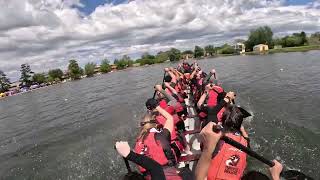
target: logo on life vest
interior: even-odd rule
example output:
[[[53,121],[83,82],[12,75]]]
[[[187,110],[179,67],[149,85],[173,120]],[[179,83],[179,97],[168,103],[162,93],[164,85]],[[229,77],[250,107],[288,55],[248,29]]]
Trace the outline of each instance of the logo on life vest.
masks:
[[[238,173],[238,168],[236,167],[240,160],[240,156],[236,155],[232,155],[227,161],[226,159],[226,166],[224,172],[230,174],[237,175]]]
[[[226,161],[226,165],[229,166],[233,166],[234,167],[238,165],[236,164],[238,164],[240,160],[240,156],[238,155],[233,155]]]

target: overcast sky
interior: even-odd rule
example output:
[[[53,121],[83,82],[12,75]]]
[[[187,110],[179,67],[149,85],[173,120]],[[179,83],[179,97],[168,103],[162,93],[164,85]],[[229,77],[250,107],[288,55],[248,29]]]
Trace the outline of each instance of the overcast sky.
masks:
[[[246,38],[250,29],[265,25],[269,25],[277,36],[299,31],[310,33],[320,30],[320,0],[192,0],[67,0],[0,0],[0,67],[12,80],[16,80],[20,75],[19,70],[21,63],[29,63],[34,72],[43,72],[53,68],[59,68],[66,69],[69,59],[76,59],[82,67],[86,62],[94,62],[98,63],[104,58],[112,59],[127,54],[134,58],[145,52],[155,52],[173,47],[183,49],[191,49],[196,45],[214,44],[218,45],[224,42],[231,42],[235,39]]]

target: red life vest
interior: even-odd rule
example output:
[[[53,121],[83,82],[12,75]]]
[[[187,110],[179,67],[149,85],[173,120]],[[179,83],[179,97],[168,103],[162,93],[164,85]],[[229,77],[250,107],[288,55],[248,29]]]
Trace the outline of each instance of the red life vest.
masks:
[[[154,160],[163,166],[167,165],[170,161],[175,161],[176,163],[175,155],[169,144],[169,146],[164,145],[169,143],[164,143],[158,140],[156,140],[155,135],[158,132],[149,132],[149,133],[143,142],[142,139],[138,139],[136,142],[134,150],[136,153],[144,155]],[[167,151],[170,155],[168,156],[172,157],[169,162],[168,158],[164,152],[164,149],[170,150],[171,151]],[[147,170],[139,166],[138,167],[139,171],[143,173]]]
[[[177,102],[175,107],[175,111],[178,112],[180,112],[184,110],[184,108],[180,102]]]
[[[224,91],[222,87],[217,86],[213,86],[213,89],[215,90],[210,90],[208,95],[207,104],[208,106],[213,107],[217,105],[217,103],[218,93],[222,93]]]
[[[209,167],[207,179],[210,180],[240,180],[246,167],[246,153],[226,143],[223,143],[218,153],[211,161],[210,167]],[[247,141],[240,135],[236,135],[228,132],[227,136],[240,143],[245,146],[247,146]]]
[[[202,78],[197,81],[198,85],[202,85],[203,83],[203,78]]]
[[[199,114],[199,117],[202,118],[206,118],[207,116],[208,115],[204,112],[202,110]]]
[[[221,122],[222,122],[222,117],[225,110],[225,108],[223,108],[218,112],[217,117],[218,121]]]
[[[166,167],[164,168],[163,169],[163,170],[165,177],[166,180],[182,180],[182,177],[179,176],[177,172],[177,169],[174,167]],[[147,180],[151,180],[151,176],[149,175],[144,178]]]
[[[167,106],[167,102],[163,99],[159,101],[159,104],[161,108],[165,109]]]
[[[180,83],[181,82],[178,82],[175,87],[175,89],[177,92],[181,92],[182,91],[182,87]]]
[[[175,113],[175,108],[173,106],[169,106],[166,101],[167,100],[164,99],[160,100],[159,105],[159,106],[165,110],[172,115]]]
[[[155,116],[157,117],[155,118],[158,124],[160,124],[164,126],[166,121],[166,118],[164,116],[160,115],[157,115],[159,116]],[[175,129],[171,132],[171,141],[174,141],[177,137],[177,133]],[[180,118],[176,115],[178,114],[173,114],[175,115],[172,115],[174,121],[174,125],[175,127],[176,123],[180,121]]]
[[[184,150],[184,146],[181,141],[180,143],[177,132],[177,130],[175,127],[171,133],[171,143],[175,143],[177,146],[179,151],[183,151]],[[166,121],[166,118],[161,115],[157,116],[156,115],[156,119],[157,123],[162,125],[163,127]],[[182,121],[177,114],[173,114],[172,116],[174,121],[174,125],[176,128],[176,124],[180,121]],[[178,150],[175,150],[175,154],[179,156],[180,152],[176,152]]]

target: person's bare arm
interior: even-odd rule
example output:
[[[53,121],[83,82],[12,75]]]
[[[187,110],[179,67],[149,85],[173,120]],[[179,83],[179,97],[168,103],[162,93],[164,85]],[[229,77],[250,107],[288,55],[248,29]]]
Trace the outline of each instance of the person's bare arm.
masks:
[[[164,128],[169,130],[170,133],[172,133],[174,129],[174,123],[173,118],[169,113],[159,106],[157,106],[156,109],[160,114],[166,118],[166,121],[164,125]]]
[[[207,96],[207,91],[205,91],[200,98],[197,104],[198,108],[200,109],[205,100]]]
[[[159,91],[162,95],[163,94],[169,101],[168,104],[172,105],[176,105],[177,101],[173,96],[169,94],[164,90],[163,90],[161,85],[155,85],[155,90]]]
[[[202,95],[199,100],[197,104],[198,108],[200,109],[205,100],[208,95],[209,90],[212,89],[210,85],[206,85],[204,93]]]
[[[169,67],[167,72],[171,77],[172,78],[171,82],[176,83],[177,83],[177,79],[174,73],[173,74],[173,69],[171,66],[170,69]]]
[[[221,137],[222,136],[222,132],[216,133],[212,130],[213,128],[216,124],[212,122],[210,122],[202,129],[201,133],[200,133],[203,140],[204,145],[204,149],[198,162],[195,172],[196,180],[204,180],[207,176],[209,167],[211,162],[212,154],[215,149],[216,145]]]

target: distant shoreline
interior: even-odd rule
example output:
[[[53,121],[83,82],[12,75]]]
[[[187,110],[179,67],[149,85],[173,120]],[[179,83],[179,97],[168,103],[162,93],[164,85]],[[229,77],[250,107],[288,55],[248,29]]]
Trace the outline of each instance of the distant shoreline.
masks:
[[[320,50],[320,45],[310,45],[306,46],[290,47],[275,49],[268,49],[270,50],[265,52],[265,53],[269,53],[272,54],[277,53],[281,53],[298,52],[305,52],[313,50]],[[245,52],[246,55],[259,55],[259,53],[255,52],[251,51],[253,52]]]
[[[291,47],[275,49],[271,49],[268,51],[261,53],[250,51],[252,52],[246,52],[242,54],[219,54],[214,56],[198,58],[191,58],[187,61],[202,60],[214,58],[232,56],[252,55],[254,56],[257,55],[270,54],[281,53],[300,52],[306,52],[314,50],[320,50],[320,45],[310,45],[312,46],[307,46]],[[6,99],[7,98],[13,96],[21,95],[26,93],[43,89],[60,84],[67,83],[65,82],[62,82],[58,83],[34,89],[29,90],[25,92],[21,92],[10,96],[0,97],[0,100]],[[157,64],[152,64],[150,65],[144,65],[132,67],[130,67],[123,69],[118,70],[107,73],[96,74],[93,76],[99,76],[105,74],[113,73],[116,72],[120,72],[136,68],[137,67],[146,67],[155,65]],[[169,62],[164,62],[162,63],[158,63],[161,64],[167,63]],[[66,82],[70,82],[72,81],[68,81]]]

